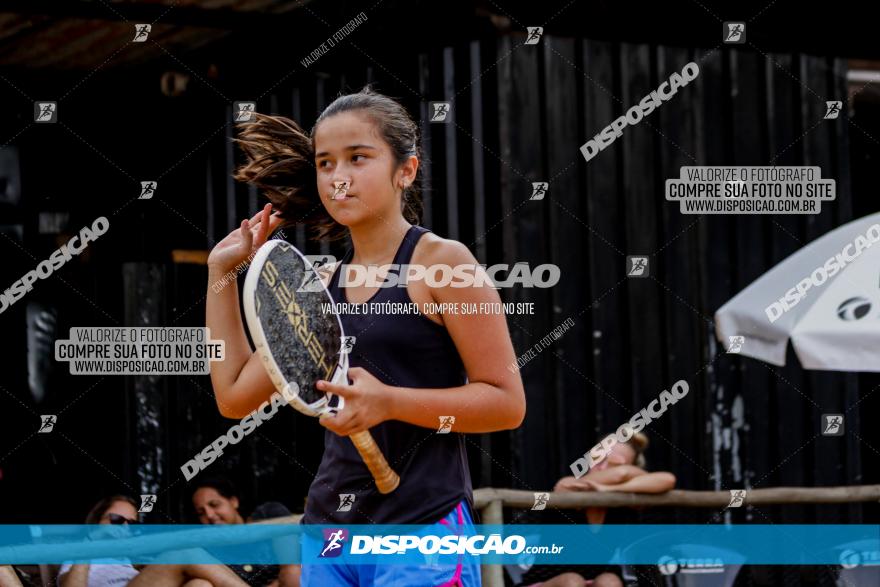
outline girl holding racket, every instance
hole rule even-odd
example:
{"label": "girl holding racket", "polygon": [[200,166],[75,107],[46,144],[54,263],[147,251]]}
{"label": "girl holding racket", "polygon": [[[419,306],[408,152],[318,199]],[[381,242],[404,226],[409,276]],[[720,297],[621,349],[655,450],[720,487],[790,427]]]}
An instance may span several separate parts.
{"label": "girl holding racket", "polygon": [[[349,386],[318,381],[317,388],[344,397],[345,406],[336,416],[323,415],[319,421],[326,429],[324,456],[308,494],[303,524],[436,524],[464,531],[473,525],[474,509],[464,433],[485,433],[519,427],[525,415],[525,395],[519,374],[506,369],[516,359],[504,315],[418,314],[383,313],[341,314],[345,332],[357,340],[349,355]],[[409,304],[476,304],[501,302],[497,291],[490,287],[429,287],[424,280],[410,279],[405,287],[341,287],[348,266],[415,265],[480,266],[468,248],[459,242],[445,239],[420,226],[421,206],[418,190],[419,148],[417,125],[397,101],[366,88],[358,93],[340,96],[322,112],[309,135],[290,119],[256,114],[256,122],[241,126],[238,141],[249,159],[234,175],[262,189],[272,203],[219,243],[209,255],[209,283],[215,283],[264,243],[272,231],[282,225],[304,223],[315,239],[337,240],[349,235],[353,246],[332,273],[328,287],[335,302]],[[207,321],[212,337],[226,340],[226,361],[211,363],[212,384],[221,414],[241,419],[276,391],[263,366],[248,344],[239,310],[237,289],[234,283],[216,293],[208,291]],[[462,559],[457,566],[355,565],[303,565],[303,585],[480,585],[479,565]],[[391,494],[380,494],[348,435],[369,429],[401,483]]]}

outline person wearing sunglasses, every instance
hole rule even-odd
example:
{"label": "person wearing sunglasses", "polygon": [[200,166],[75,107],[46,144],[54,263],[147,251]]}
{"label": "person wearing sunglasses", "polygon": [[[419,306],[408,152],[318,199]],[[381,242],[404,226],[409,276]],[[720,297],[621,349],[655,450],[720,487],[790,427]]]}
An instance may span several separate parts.
{"label": "person wearing sunglasses", "polygon": [[[579,478],[568,476],[559,480],[554,487],[554,492],[590,491],[658,494],[673,490],[676,484],[676,477],[669,471],[648,472],[644,454],[650,442],[644,433],[638,432],[625,442],[615,444],[600,461],[592,465],[588,472]],[[594,564],[590,565],[534,565],[527,569],[518,585],[533,587],[623,587],[623,568],[617,565]],[[628,508],[587,507],[585,511],[586,520],[590,525],[611,524],[634,524],[640,519],[635,511]],[[553,509],[542,523],[574,523],[577,519],[572,511],[565,512]]]}
{"label": "person wearing sunglasses", "polygon": [[139,524],[139,520],[127,518],[125,515],[111,512],[109,512],[105,515],[109,524],[113,525],[132,524]]}
{"label": "person wearing sunglasses", "polygon": [[[104,559],[98,564],[79,564],[65,563],[60,568],[57,583],[58,587],[120,587],[128,585],[134,587],[246,587],[246,584],[224,565],[186,564],[159,564],[134,566],[127,559]],[[91,510],[86,517],[85,524],[112,525],[134,525],[139,523],[137,502],[128,495],[113,495],[100,500]]]}
{"label": "person wearing sunglasses", "polygon": [[[58,583],[59,587],[104,587],[125,585],[138,574],[138,570],[127,561],[123,560],[118,560],[105,564],[76,564],[64,563],[59,570]],[[113,495],[100,500],[89,512],[85,520],[85,524],[107,524],[120,525],[128,522],[137,523],[137,504],[133,498],[123,495]]]}

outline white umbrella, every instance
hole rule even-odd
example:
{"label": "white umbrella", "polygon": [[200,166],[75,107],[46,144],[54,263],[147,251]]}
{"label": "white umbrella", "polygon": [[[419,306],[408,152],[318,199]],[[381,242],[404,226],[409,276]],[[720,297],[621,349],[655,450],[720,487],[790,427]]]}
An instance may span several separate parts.
{"label": "white umbrella", "polygon": [[806,369],[845,371],[880,371],[880,213],[875,213],[835,229],[792,254],[724,304],[715,314],[716,332],[723,344],[728,345],[735,336],[744,337],[739,353],[780,366],[784,365],[789,338],[802,365]]}

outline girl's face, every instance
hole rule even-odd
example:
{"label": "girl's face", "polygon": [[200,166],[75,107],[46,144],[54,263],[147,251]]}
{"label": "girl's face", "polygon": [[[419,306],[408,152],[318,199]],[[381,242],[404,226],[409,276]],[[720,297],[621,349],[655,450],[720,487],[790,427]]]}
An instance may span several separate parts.
{"label": "girl's face", "polygon": [[227,498],[223,496],[212,487],[201,487],[193,495],[193,505],[202,524],[235,524],[242,523],[242,519],[238,511],[239,502],[237,497]]}
{"label": "girl's face", "polygon": [[[400,182],[410,184],[415,176],[417,157],[412,157],[398,169],[389,145],[384,140],[375,124],[362,113],[349,111],[332,116],[322,121],[315,131],[315,162],[317,170],[317,185],[322,203],[335,221],[350,228],[359,224],[381,221],[389,222],[400,216]],[[336,189],[340,182],[347,182],[347,190]],[[344,196],[333,200],[334,195],[344,192]]]}

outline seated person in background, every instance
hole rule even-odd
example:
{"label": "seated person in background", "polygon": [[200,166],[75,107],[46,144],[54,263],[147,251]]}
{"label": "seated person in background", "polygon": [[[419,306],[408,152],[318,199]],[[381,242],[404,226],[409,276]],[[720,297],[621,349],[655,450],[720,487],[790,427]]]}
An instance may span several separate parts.
{"label": "seated person in background", "polygon": [[[60,568],[57,584],[61,587],[120,587],[125,585],[159,587],[241,587],[246,585],[222,565],[155,565],[134,567],[127,559],[102,559],[100,563],[78,564],[65,563]],[[113,495],[98,502],[87,515],[85,523],[104,525],[138,524],[138,510],[137,503],[133,498],[123,495]]]}
{"label": "seated person in background", "polygon": [[[579,478],[570,476],[559,479],[553,491],[596,491],[605,492],[609,491],[639,493],[663,493],[675,488],[676,477],[670,472],[648,472],[643,468],[647,465],[644,453],[650,441],[644,433],[637,433],[628,442],[616,444],[602,461],[593,465],[587,473]],[[590,507],[585,510],[588,523],[601,524],[605,519],[607,508]]]}
{"label": "seated person in background", "polygon": [[[78,564],[64,563],[60,568],[57,582],[60,587],[99,587],[125,585],[138,574],[138,570],[126,559],[119,559],[113,564]],[[86,516],[85,524],[113,524],[138,523],[137,503],[133,498],[123,495],[113,495],[99,501]]]}
{"label": "seated person in background", "polygon": [[[192,499],[193,506],[201,524],[243,524],[245,521],[239,511],[240,503],[237,490],[231,481],[223,477],[214,477],[205,479],[195,484]],[[301,565],[273,565],[243,564],[245,565],[228,565],[240,578],[253,587],[299,587]],[[257,507],[248,518],[248,522],[290,516],[291,512],[280,502],[267,502]]]}
{"label": "seated person in background", "polygon": [[[570,476],[559,479],[554,488],[554,492],[579,491],[613,491],[639,493],[663,493],[674,488],[676,481],[675,476],[668,472],[647,473],[644,468],[646,464],[644,454],[649,442],[647,436],[637,432],[628,442],[615,444],[602,461],[595,463],[586,474],[579,478]],[[535,565],[524,574],[520,585],[548,587],[622,587],[622,569],[613,565],[580,565],[574,566],[552,565]],[[587,507],[585,512],[587,521],[591,524],[633,524],[633,511],[621,508]],[[567,519],[563,523],[572,521]]]}

